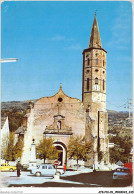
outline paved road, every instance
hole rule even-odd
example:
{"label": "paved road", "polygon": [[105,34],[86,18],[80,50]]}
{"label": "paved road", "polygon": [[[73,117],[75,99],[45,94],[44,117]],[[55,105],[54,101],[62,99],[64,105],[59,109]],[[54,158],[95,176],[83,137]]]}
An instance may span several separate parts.
{"label": "paved road", "polygon": [[50,177],[51,178],[45,177],[37,177],[32,175],[31,176],[29,172],[21,172],[21,177],[16,177],[16,172],[10,173],[5,173],[3,177],[3,186],[6,187],[123,187],[130,186],[130,184],[119,183],[115,185],[113,185],[112,180],[112,176],[113,172],[107,171],[89,172],[84,173],[75,171],[76,172],[66,172],[66,174],[62,176],[61,177],[59,180],[54,179]]}
{"label": "paved road", "polygon": [[112,178],[113,172],[111,171],[98,171],[94,172],[83,174],[76,175],[68,177],[64,177],[61,179],[73,181],[75,180],[77,182],[82,182],[85,186],[90,187],[118,187],[124,187],[132,185],[130,184],[132,183],[120,182],[122,181],[115,183],[117,184],[113,184]]}

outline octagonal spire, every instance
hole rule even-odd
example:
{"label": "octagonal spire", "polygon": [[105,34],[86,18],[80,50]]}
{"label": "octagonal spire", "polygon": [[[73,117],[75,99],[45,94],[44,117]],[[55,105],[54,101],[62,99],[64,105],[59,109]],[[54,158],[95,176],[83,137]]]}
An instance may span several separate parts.
{"label": "octagonal spire", "polygon": [[99,32],[98,24],[97,21],[96,14],[95,12],[95,16],[93,24],[90,38],[89,47],[90,49],[90,47],[101,48],[102,47],[101,42],[101,40]]}

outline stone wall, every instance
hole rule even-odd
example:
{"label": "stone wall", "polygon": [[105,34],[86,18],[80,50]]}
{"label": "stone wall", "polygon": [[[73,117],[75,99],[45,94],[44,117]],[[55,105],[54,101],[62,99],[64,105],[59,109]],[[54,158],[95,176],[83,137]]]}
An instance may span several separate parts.
{"label": "stone wall", "polygon": [[[21,162],[25,163],[29,162],[30,158],[29,158],[32,141],[33,137],[35,140],[35,144],[38,145],[38,144],[43,137],[44,136],[48,137],[52,137],[54,140],[65,144],[66,148],[67,147],[70,136],[75,135],[73,136],[80,135],[85,136],[85,119],[86,121],[84,107],[82,103],[79,99],[69,97],[65,95],[61,87],[57,94],[51,97],[44,97],[36,101],[30,112],[26,114],[27,118],[27,126],[26,131],[24,137],[24,150]],[[59,120],[57,119],[61,119],[61,129],[58,129],[58,124],[57,126],[55,122]]]}

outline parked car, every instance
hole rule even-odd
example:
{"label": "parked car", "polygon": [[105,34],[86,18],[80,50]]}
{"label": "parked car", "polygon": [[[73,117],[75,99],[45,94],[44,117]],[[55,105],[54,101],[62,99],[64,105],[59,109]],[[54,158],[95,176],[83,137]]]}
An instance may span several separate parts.
{"label": "parked car", "polygon": [[[44,175],[47,176],[54,176],[56,173],[56,169],[54,165],[52,164],[40,164],[38,167],[31,170],[30,173],[35,175],[38,176]],[[61,169],[57,169],[57,174],[60,175],[64,173],[65,172]]]}
{"label": "parked car", "polygon": [[16,166],[9,166],[11,165],[7,163],[3,163],[2,165],[1,163],[1,171],[8,171],[12,172],[16,170]]}
{"label": "parked car", "polygon": [[28,170],[29,166],[29,164],[23,164],[22,166],[22,170],[24,170],[24,171]]}
{"label": "parked car", "polygon": [[121,181],[127,181],[125,182],[130,181],[132,180],[132,176],[129,168],[121,167],[119,168],[117,168],[113,174],[113,183],[114,183],[120,180]]}
{"label": "parked car", "polygon": [[82,165],[76,164],[75,163],[74,167],[80,168],[81,166]]}
{"label": "parked car", "polygon": [[35,165],[37,166],[31,166],[26,169],[29,171],[30,171],[39,167],[39,165]]}

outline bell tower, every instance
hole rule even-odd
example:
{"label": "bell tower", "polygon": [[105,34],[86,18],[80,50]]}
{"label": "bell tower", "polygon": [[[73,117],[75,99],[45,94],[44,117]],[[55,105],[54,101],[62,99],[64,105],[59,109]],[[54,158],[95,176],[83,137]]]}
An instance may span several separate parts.
{"label": "bell tower", "polygon": [[108,161],[108,140],[107,136],[108,124],[108,118],[106,108],[106,57],[107,51],[102,48],[101,40],[99,32],[99,30],[97,22],[96,13],[95,16],[92,28],[89,44],[88,48],[83,50],[83,72],[82,93],[82,99],[85,109],[86,113],[87,111],[89,116],[90,122],[89,127],[86,127],[86,132],[85,132],[87,139],[87,141],[92,141],[93,143],[93,159],[92,163],[96,163],[99,161],[104,161],[106,164]]}

